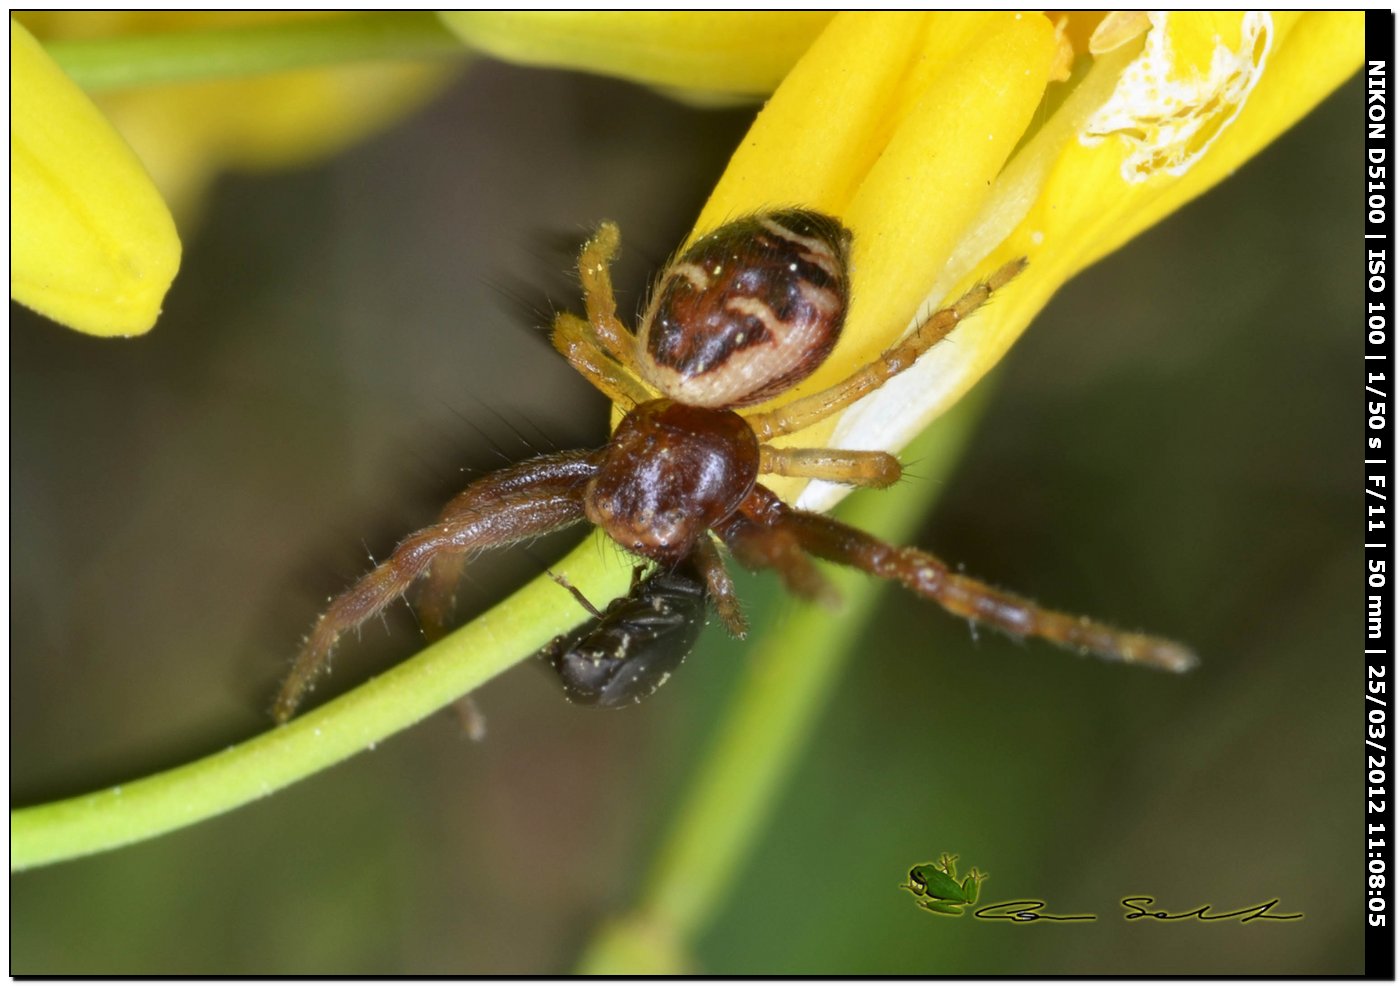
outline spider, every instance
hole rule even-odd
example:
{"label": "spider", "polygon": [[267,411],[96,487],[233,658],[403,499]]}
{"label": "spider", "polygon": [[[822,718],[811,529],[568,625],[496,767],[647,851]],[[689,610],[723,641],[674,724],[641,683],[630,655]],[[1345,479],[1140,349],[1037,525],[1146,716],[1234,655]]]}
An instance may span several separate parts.
{"label": "spider", "polygon": [[782,394],[812,374],[836,346],[849,304],[850,232],[831,215],[793,207],[741,217],[697,240],[663,270],[635,335],[618,319],[609,268],[621,242],[617,225],[606,221],[581,250],[578,266],[587,317],[560,313],[553,324],[553,344],[575,369],[626,413],[608,443],[599,449],[545,455],[481,478],[448,503],[436,523],[405,538],[388,558],[337,597],[315,623],[275,701],[276,720],[288,720],[343,633],[383,610],[422,577],[418,614],[430,641],[444,635],[459,578],[471,556],[587,520],[628,551],[667,569],[692,566],[719,618],[733,635],[743,637],[747,626],[719,545],[747,568],[773,568],[795,595],[829,602],[835,593],[812,561],[813,556],[893,580],[957,615],[1020,637],[1032,636],[1105,658],[1181,672],[1197,663],[1193,653],[1179,644],[1051,610],[959,573],[926,551],[893,545],[820,514],[793,509],[757,480],[763,474],[808,478],[864,487],[887,487],[902,475],[898,459],[883,451],[779,447],[768,443],[839,412],[901,372],[983,305],[1025,267],[1024,258],[1004,265],[949,306],[932,313],[906,338],[835,385],[766,410],[742,410]]}

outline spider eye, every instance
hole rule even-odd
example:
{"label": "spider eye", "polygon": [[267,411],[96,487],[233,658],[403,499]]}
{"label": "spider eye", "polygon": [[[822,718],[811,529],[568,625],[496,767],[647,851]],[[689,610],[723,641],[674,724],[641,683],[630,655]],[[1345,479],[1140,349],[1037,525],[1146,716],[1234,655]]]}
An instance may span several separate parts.
{"label": "spider eye", "polygon": [[848,258],[851,235],[836,219],[813,211],[793,209],[755,215],[731,223],[700,239],[665,270],[640,332],[640,364],[649,381],[674,401],[701,407],[740,407],[775,396],[811,374],[827,357],[839,338],[849,301]]}

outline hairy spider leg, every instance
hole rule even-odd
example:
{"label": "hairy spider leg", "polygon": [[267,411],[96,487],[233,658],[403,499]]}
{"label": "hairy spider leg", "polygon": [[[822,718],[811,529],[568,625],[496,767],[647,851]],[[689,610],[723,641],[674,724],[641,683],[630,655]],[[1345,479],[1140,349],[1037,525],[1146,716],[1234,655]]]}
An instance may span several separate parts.
{"label": "hairy spider leg", "polygon": [[819,514],[795,510],[778,502],[776,526],[793,534],[805,550],[827,560],[859,568],[873,575],[898,582],[914,592],[936,602],[950,612],[1019,637],[1034,636],[1083,653],[1094,653],[1102,658],[1177,672],[1187,671],[1199,663],[1194,653],[1178,643],[1144,634],[1123,631],[1085,617],[1045,609],[1028,600],[957,573],[935,556],[917,549],[887,544],[869,534]]}
{"label": "hairy spider leg", "polygon": [[545,481],[500,495],[488,507],[418,531],[399,544],[390,557],[337,597],[314,625],[274,703],[273,714],[278,723],[290,718],[313,679],[326,665],[340,635],[356,627],[398,598],[437,558],[447,554],[465,554],[506,545],[557,530],[584,519],[582,482],[571,476],[564,480]]}
{"label": "hairy spider leg", "polygon": [[877,389],[892,377],[912,366],[920,357],[978,309],[1026,267],[1026,258],[1019,258],[1002,266],[986,280],[975,285],[952,305],[934,312],[909,336],[840,382],[824,390],[765,412],[744,415],[761,441],[795,432],[823,420]]}
{"label": "hairy spider leg", "polygon": [[781,447],[762,445],[760,449],[760,462],[759,473],[763,474],[805,478],[872,488],[885,488],[896,482],[902,474],[902,468],[897,458],[887,452],[879,451]]}
{"label": "hairy spider leg", "polygon": [[[449,524],[491,509],[500,498],[507,494],[534,490],[542,485],[548,489],[570,489],[576,484],[579,490],[597,471],[598,452],[585,450],[544,455],[479,478],[451,500],[440,513],[436,525]],[[426,575],[413,589],[413,605],[426,639],[431,643],[445,636],[452,624],[457,592],[471,556],[467,552],[441,553],[432,562]]]}
{"label": "hairy spider leg", "polygon": [[741,639],[747,635],[747,623],[731,576],[711,536],[706,532],[698,540],[689,560],[705,582],[708,599],[731,636]]}

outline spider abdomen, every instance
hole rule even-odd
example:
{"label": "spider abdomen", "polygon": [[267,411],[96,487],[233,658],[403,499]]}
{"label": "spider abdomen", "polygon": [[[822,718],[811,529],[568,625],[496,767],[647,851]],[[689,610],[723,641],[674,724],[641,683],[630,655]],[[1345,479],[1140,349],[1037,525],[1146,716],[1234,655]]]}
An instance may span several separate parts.
{"label": "spider abdomen", "polygon": [[849,301],[848,256],[851,234],[835,219],[812,211],[791,209],[750,216],[726,225],[695,242],[663,274],[640,332],[638,355],[643,375],[674,401],[701,407],[743,407],[777,395],[811,374],[826,359],[839,338]]}
{"label": "spider abdomen", "polygon": [[733,411],[688,406],[663,399],[640,404],[622,420],[612,438],[600,469],[584,491],[585,516],[625,549],[671,565],[685,558],[707,529],[732,514],[751,492],[757,479],[760,455],[758,442],[751,428]]}

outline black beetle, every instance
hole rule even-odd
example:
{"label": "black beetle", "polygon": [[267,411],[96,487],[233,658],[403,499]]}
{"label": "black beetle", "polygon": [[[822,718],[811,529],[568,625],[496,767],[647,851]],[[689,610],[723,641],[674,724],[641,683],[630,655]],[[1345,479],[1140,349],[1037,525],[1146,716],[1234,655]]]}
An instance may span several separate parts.
{"label": "black beetle", "polygon": [[693,648],[705,621],[706,591],[704,583],[687,562],[673,570],[662,569],[641,580],[637,569],[630,593],[611,602],[601,613],[572,586],[557,578],[596,619],[571,633],[556,638],[539,652],[560,677],[565,696],[573,703],[601,708],[616,708],[639,702],[662,686]]}

